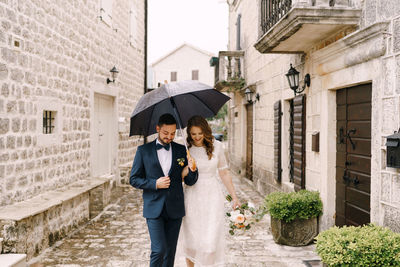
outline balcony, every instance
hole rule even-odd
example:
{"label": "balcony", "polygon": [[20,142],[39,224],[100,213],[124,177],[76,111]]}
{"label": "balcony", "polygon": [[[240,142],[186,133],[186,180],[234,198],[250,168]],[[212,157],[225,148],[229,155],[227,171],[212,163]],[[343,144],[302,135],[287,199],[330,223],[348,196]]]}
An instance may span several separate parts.
{"label": "balcony", "polygon": [[243,73],[243,67],[244,51],[220,51],[218,59],[217,64],[215,64],[215,88],[220,91],[228,91],[232,89],[241,89],[245,83]]}
{"label": "balcony", "polygon": [[340,38],[340,32],[349,30],[358,28],[362,10],[355,7],[356,0],[351,1],[347,0],[261,0],[260,5],[261,18],[260,23],[260,37],[254,46],[260,53],[303,53],[311,48],[319,42],[337,34]]}

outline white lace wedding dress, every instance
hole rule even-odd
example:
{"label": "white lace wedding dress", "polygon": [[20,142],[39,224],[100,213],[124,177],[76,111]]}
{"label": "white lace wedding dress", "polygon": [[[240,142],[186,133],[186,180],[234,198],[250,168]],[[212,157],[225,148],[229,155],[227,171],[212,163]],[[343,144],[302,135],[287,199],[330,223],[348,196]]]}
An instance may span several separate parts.
{"label": "white lace wedding dress", "polygon": [[221,142],[214,140],[214,147],[213,156],[209,161],[205,148],[192,146],[189,150],[191,155],[195,160],[199,173],[198,180],[195,185],[185,187],[184,196],[186,216],[183,219],[179,237],[179,244],[181,252],[184,256],[194,262],[196,266],[223,266],[224,262],[225,236],[228,231],[225,218],[224,202],[225,198],[223,189],[223,185],[220,180],[219,171],[228,168],[224,153],[223,146]]}

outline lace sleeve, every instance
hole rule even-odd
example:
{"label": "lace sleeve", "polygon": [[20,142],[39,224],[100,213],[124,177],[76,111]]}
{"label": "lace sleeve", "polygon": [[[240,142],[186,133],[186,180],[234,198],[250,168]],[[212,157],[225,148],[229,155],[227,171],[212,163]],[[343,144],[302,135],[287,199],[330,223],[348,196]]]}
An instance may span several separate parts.
{"label": "lace sleeve", "polygon": [[223,145],[221,142],[217,141],[215,141],[215,149],[217,149],[218,161],[218,170],[220,171],[228,168],[227,160],[226,159],[224,150]]}

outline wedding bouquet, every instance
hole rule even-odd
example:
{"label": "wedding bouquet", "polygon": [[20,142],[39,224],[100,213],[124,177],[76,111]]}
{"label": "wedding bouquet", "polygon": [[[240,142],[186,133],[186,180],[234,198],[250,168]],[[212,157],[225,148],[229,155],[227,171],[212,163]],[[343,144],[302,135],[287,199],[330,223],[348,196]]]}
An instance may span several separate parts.
{"label": "wedding bouquet", "polygon": [[[256,209],[255,205],[250,202],[246,202],[239,207],[235,209],[231,212],[225,213],[229,218],[230,222],[229,226],[230,226],[229,234],[234,235],[236,229],[249,230],[252,224],[261,220],[266,213],[265,208],[261,208]],[[226,198],[230,203],[232,201],[232,197],[229,195],[227,195]]]}

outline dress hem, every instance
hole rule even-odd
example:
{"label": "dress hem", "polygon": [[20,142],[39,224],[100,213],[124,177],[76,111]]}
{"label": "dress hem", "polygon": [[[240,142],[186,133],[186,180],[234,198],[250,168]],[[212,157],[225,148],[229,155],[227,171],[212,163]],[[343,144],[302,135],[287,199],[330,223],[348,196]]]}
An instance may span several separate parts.
{"label": "dress hem", "polygon": [[224,262],[220,262],[209,264],[203,264],[191,257],[187,255],[186,255],[183,251],[182,256],[188,259],[194,263],[195,264],[201,264],[201,266],[223,266],[224,264]]}

